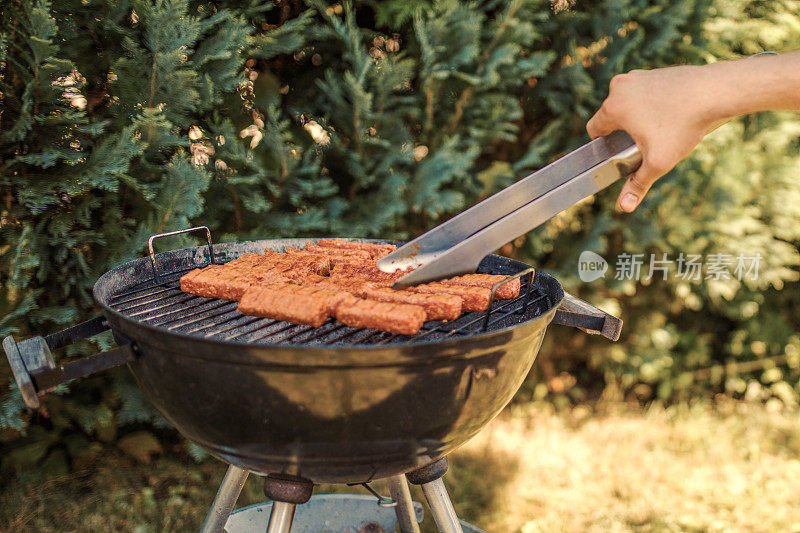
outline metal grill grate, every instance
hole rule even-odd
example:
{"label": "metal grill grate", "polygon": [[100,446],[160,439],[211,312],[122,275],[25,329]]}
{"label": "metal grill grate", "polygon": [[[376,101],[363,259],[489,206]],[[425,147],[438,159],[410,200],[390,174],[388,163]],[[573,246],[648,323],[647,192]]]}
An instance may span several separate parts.
{"label": "metal grill grate", "polygon": [[[523,279],[520,296],[514,299],[493,301],[488,311],[468,313],[451,322],[427,321],[420,332],[412,336],[393,334],[374,330],[351,328],[329,318],[320,328],[243,315],[237,311],[238,303],[196,296],[182,292],[179,287],[179,278],[191,269],[187,269],[138,284],[114,296],[109,303],[110,307],[123,314],[147,324],[186,334],[219,340],[263,344],[288,344],[300,346],[338,346],[400,344],[434,341],[467,336],[535,319],[552,306],[549,297],[536,287],[532,279],[526,284]],[[526,271],[516,275],[522,276]]]}

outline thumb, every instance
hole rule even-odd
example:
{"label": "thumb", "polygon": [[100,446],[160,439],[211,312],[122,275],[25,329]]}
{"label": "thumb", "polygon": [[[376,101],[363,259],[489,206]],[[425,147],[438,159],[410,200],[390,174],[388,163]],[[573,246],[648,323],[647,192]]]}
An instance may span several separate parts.
{"label": "thumb", "polygon": [[591,139],[595,139],[598,137],[606,135],[617,129],[602,108],[596,112],[586,124],[586,129]]}
{"label": "thumb", "polygon": [[618,205],[621,210],[629,213],[634,211],[658,177],[658,174],[651,172],[649,168],[643,165],[627,179],[620,193],[618,200]]}

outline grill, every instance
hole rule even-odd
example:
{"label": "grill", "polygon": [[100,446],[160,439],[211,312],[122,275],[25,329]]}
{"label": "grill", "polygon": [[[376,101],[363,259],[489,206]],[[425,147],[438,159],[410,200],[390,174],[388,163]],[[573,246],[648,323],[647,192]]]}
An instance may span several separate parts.
{"label": "grill", "polygon": [[[37,409],[40,397],[66,381],[125,364],[149,400],[184,436],[232,466],[211,513],[219,515],[207,531],[219,531],[235,501],[235,491],[249,471],[267,476],[267,495],[278,502],[302,503],[315,483],[365,483],[379,479],[393,479],[398,501],[405,498],[398,475],[416,479],[441,510],[449,505],[440,480],[446,455],[476,434],[509,402],[531,368],[551,321],[617,339],[622,322],[564,292],[554,278],[523,263],[494,255],[483,259],[478,272],[521,277],[522,290],[516,299],[493,301],[486,312],[465,314],[451,322],[427,322],[418,334],[410,336],[347,327],[330,319],[318,329],[239,314],[236,303],[199,297],[180,292],[178,278],[192,269],[212,263],[224,263],[245,253],[305,246],[307,238],[214,244],[206,227],[206,231],[208,245],[154,254],[153,240],[167,234],[150,237],[150,257],[131,261],[102,275],[92,291],[103,315],[46,337],[36,336],[20,341],[7,336],[2,344],[26,405]],[[52,351],[110,328],[119,347],[64,364],[55,364]]]}
{"label": "grill", "polygon": [[536,318],[554,305],[549,297],[541,291],[531,279],[532,269],[525,269],[513,277],[527,277],[527,283],[523,283],[520,296],[511,300],[494,300],[487,311],[464,314],[456,320],[448,322],[427,322],[418,334],[410,336],[349,327],[330,319],[319,328],[243,315],[237,311],[237,303],[194,296],[180,291],[178,279],[192,268],[180,270],[160,279],[146,281],[113,296],[108,304],[111,309],[146,324],[182,334],[240,343],[255,344],[331,347],[344,347],[432,342],[482,333]]}

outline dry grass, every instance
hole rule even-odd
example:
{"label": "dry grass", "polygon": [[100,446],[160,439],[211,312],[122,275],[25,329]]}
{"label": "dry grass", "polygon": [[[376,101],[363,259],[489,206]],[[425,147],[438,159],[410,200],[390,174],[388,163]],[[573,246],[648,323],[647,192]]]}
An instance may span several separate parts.
{"label": "dry grass", "polygon": [[[702,407],[653,408],[645,412],[614,409],[590,417],[587,409],[578,408],[567,415],[555,416],[547,408],[519,407],[506,413],[460,452],[455,471],[476,469],[472,482],[478,484],[482,478],[493,488],[485,509],[465,508],[466,514],[490,532],[587,531],[739,531],[746,532],[800,531],[800,414],[771,412],[762,406],[731,403],[719,404],[715,411]],[[502,468],[476,468],[488,458]]]}
{"label": "dry grass", "polygon": [[[800,414],[768,410],[764,406],[725,402],[712,409],[705,407],[652,408],[646,412],[607,406],[593,413],[584,407],[556,415],[547,405],[514,406],[455,455],[446,480],[460,515],[491,532],[632,531],[800,531]],[[87,471],[44,482],[6,485],[0,499],[0,531],[198,531],[225,468],[215,461],[190,466],[165,457],[149,465],[137,465],[124,456],[111,454]],[[260,484],[252,475],[239,502],[243,506],[262,500]],[[354,488],[336,488],[341,491],[359,491]]]}

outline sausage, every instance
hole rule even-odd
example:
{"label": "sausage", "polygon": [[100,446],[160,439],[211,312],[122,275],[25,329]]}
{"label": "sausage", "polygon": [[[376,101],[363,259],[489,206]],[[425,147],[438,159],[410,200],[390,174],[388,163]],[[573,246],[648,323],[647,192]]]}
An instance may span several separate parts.
{"label": "sausage", "polygon": [[316,274],[314,266],[300,263],[288,263],[261,267],[257,267],[250,270],[254,275],[265,278],[267,282],[271,282],[267,277],[280,275],[297,284],[303,284],[310,280],[327,279],[327,277]]}
{"label": "sausage", "polygon": [[355,294],[361,297],[367,299],[385,302],[410,304],[422,307],[425,311],[428,320],[454,320],[460,316],[462,311],[463,300],[460,296],[448,294],[427,294],[417,293],[406,290],[396,290],[368,283],[363,283]]}
{"label": "sausage", "polygon": [[316,243],[317,246],[328,248],[349,249],[365,250],[365,251],[369,252],[373,259],[377,259],[390,253],[397,248],[395,245],[387,244],[364,243],[344,240],[340,239],[319,239]]}
{"label": "sausage", "polygon": [[311,254],[300,256],[293,254],[278,253],[265,250],[265,254],[262,258],[254,267],[255,268],[287,267],[294,268],[301,268],[305,267],[315,274],[325,276],[330,275],[331,265],[330,258],[328,257],[316,254]]}
{"label": "sausage", "polygon": [[262,285],[288,283],[292,282],[299,283],[299,281],[309,275],[315,275],[303,270],[294,270],[290,268],[263,268],[259,269],[253,269],[249,271],[251,276],[255,279],[257,284]]}
{"label": "sausage", "polygon": [[331,262],[331,273],[337,265],[346,265],[352,267],[375,267],[375,261],[371,259],[358,258],[351,256],[329,255]]}
{"label": "sausage", "polygon": [[234,259],[225,263],[226,268],[227,267],[248,268],[257,266],[258,263],[262,260],[264,256],[260,254],[252,253],[245,253]]}
{"label": "sausage", "polygon": [[352,248],[354,249],[346,248],[336,248],[319,246],[309,243],[305,245],[305,250],[312,253],[328,255],[332,256],[351,257],[354,259],[361,259],[368,260],[372,259],[372,255],[367,250]]}
{"label": "sausage", "polygon": [[340,302],[349,295],[345,293],[317,287],[291,284],[274,284],[272,285],[256,285],[249,288],[241,299],[238,309],[242,314],[267,318],[318,327],[322,325],[332,314]]}
{"label": "sausage", "polygon": [[[327,254],[311,252],[291,247],[286,247],[284,252],[292,258],[304,258],[311,261],[313,265],[316,259],[323,257],[330,261],[330,267],[331,271],[337,264],[343,264],[360,267],[367,266],[375,266],[375,262],[371,258],[368,252],[361,250],[342,250],[357,252],[364,255],[358,255],[342,254],[338,253],[339,249],[329,248],[332,252]],[[326,248],[319,248],[324,250]]]}
{"label": "sausage", "polygon": [[202,269],[196,269],[186,274],[180,278],[181,291],[205,297],[236,301],[240,299],[244,293],[256,280],[251,274],[221,265],[210,265]]}
{"label": "sausage", "polygon": [[230,262],[224,265],[211,265],[202,269],[196,269],[183,276],[180,280],[181,291],[209,298],[217,298],[234,301],[240,300],[247,289],[253,285],[263,285],[292,283],[299,284],[304,282],[328,279],[311,273],[308,268],[275,267],[271,268],[241,268],[236,266],[230,267]]}
{"label": "sausage", "polygon": [[[375,266],[374,253],[388,253],[395,246],[353,242],[336,239],[321,239],[318,245],[307,244],[304,249],[289,247],[282,253],[265,250],[263,254],[246,253],[226,263],[193,270],[180,278],[181,291],[206,297],[241,301],[239,308],[242,313],[317,327],[333,315],[346,325],[414,335],[426,320],[455,320],[463,312],[483,311],[488,308],[492,285],[508,278],[507,276],[484,274],[469,274],[400,290],[390,289],[390,285],[409,270],[385,273]],[[494,297],[501,299],[518,297],[521,281],[517,278],[498,287]]]}
{"label": "sausage", "polygon": [[361,279],[355,278],[356,279],[338,278],[322,277],[321,279],[313,281],[314,285],[324,288],[340,291],[348,292],[352,294],[357,295],[358,292],[364,285],[370,283]]}
{"label": "sausage", "polygon": [[[468,275],[457,276],[440,280],[440,283],[447,285],[452,285],[482,287],[491,290],[493,285],[511,276],[484,274],[466,274]],[[499,286],[495,292],[496,299],[512,299],[520,295],[520,278],[516,278],[506,283]]]}
{"label": "sausage", "polygon": [[434,282],[408,288],[407,290],[418,293],[431,294],[446,294],[455,295],[461,297],[463,301],[463,311],[468,312],[483,311],[488,308],[491,290],[480,287],[457,285],[447,285],[440,282]]}
{"label": "sausage", "polygon": [[424,308],[414,305],[382,302],[357,298],[349,294],[346,299],[342,300],[335,310],[334,315],[339,322],[351,327],[360,328],[376,329],[392,333],[408,335],[416,334],[421,328],[426,319]]}
{"label": "sausage", "polygon": [[301,258],[305,258],[315,260],[321,257],[325,257],[325,254],[316,254],[312,252],[306,250],[300,249],[294,247],[286,246],[283,253],[289,257],[294,259]]}
{"label": "sausage", "polygon": [[405,271],[399,270],[393,273],[385,273],[376,266],[372,264],[339,263],[335,265],[331,271],[331,278],[358,278],[384,285],[390,285],[397,279],[403,275]]}

